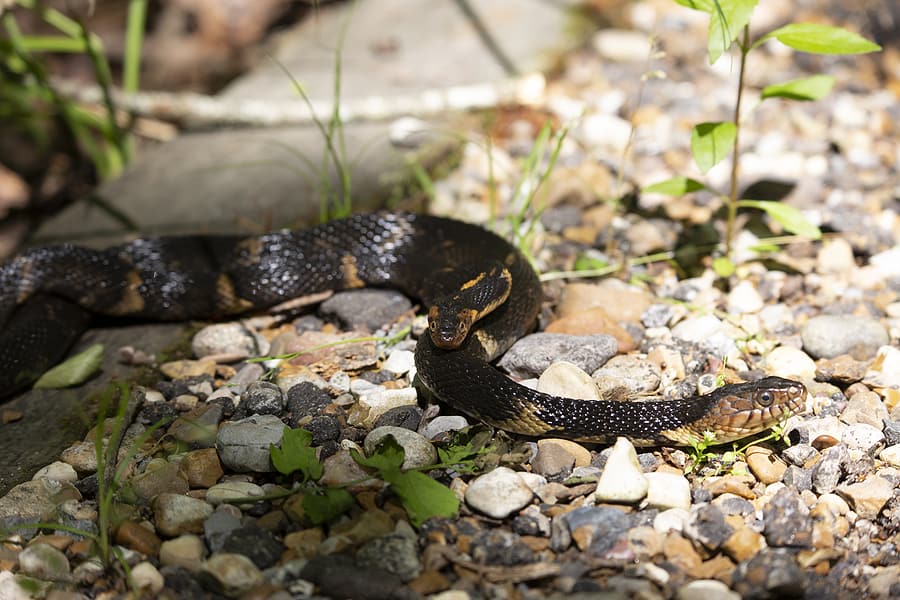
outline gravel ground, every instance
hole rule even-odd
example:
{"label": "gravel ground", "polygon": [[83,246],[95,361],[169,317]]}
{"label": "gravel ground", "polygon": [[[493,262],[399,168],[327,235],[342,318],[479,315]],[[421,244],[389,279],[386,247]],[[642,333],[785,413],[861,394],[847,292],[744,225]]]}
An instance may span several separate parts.
{"label": "gravel ground", "polygon": [[[287,323],[268,317],[210,325],[193,336],[191,358],[160,364],[160,384],[133,391],[134,420],[120,446],[139,450],[122,478],[114,539],[121,556],[107,571],[89,556],[89,542],[67,529],[17,532],[0,549],[0,597],[103,597],[126,593],[127,578],[149,596],[275,598],[628,598],[887,598],[900,596],[900,348],[900,222],[898,218],[896,50],[871,58],[809,58],[765,48],[750,62],[749,90],[823,69],[837,78],[836,91],[819,103],[748,102],[740,180],[761,194],[775,190],[827,234],[816,243],[794,238],[758,253],[765,230],[782,233],[776,223],[748,212],[739,219],[735,272],[725,280],[714,275],[709,258],[672,260],[698,233],[723,226],[718,197],[702,191],[673,200],[659,195],[632,193],[628,211],[614,211],[606,200],[681,173],[726,188],[730,168],[726,161],[702,177],[690,161],[690,129],[695,123],[729,117],[737,70],[726,60],[704,69],[704,25],[690,12],[668,3],[643,2],[630,11],[632,30],[598,32],[591,47],[567,56],[540,109],[498,111],[489,162],[474,130],[456,168],[435,184],[431,211],[483,223],[492,213],[490,181],[497,183],[498,214],[514,213],[522,199],[511,197],[544,118],[572,126],[539,199],[547,208],[532,220],[532,256],[544,275],[577,269],[587,260],[660,255],[660,260],[631,262],[616,278],[547,278],[540,332],[519,341],[499,366],[526,383],[574,397],[689,396],[718,373],[733,381],[767,373],[801,380],[809,390],[806,413],[786,422],[783,438],[709,448],[702,460],[688,448],[637,448],[623,438],[609,447],[511,437],[424,402],[413,387],[415,338],[425,329],[410,300],[388,290],[338,293],[311,313]],[[97,461],[92,434],[0,500],[0,525],[5,528],[44,520],[94,532],[98,526]],[[419,521],[399,490],[374,477],[351,457],[377,455],[378,440],[390,434],[405,451],[403,469],[433,466],[462,430],[483,450],[470,468],[423,469],[460,501],[458,514]],[[285,428],[305,428],[322,467],[318,482],[349,491],[352,505],[344,515],[321,524],[272,463],[268,445],[280,444]],[[412,334],[384,341],[360,341],[314,350],[282,365],[275,375],[247,358],[303,350],[372,333],[391,337],[408,325]],[[642,24],[658,19],[666,24],[657,44],[666,54],[647,63],[649,48]],[[659,68],[667,75],[644,83],[642,104],[633,111],[641,74]],[[618,176],[633,114],[637,127],[622,177]],[[761,21],[803,20],[773,10]],[[166,426],[141,437],[159,419],[171,419]]]}

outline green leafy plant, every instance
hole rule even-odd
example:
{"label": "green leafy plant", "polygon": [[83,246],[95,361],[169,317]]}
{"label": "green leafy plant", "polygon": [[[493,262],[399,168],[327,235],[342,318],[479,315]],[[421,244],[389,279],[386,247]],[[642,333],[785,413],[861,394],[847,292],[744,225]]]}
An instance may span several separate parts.
{"label": "green leafy plant", "polygon": [[[423,472],[441,469],[452,469],[458,472],[474,472],[477,468],[477,458],[491,449],[483,440],[464,436],[457,437],[455,442],[438,448],[439,463],[412,469],[402,469],[406,453],[392,436],[387,436],[368,457],[352,449],[351,456],[359,465],[374,471],[372,477],[388,483],[408,514],[412,523],[417,526],[433,516],[454,516],[459,510],[459,501],[451,490]],[[277,499],[296,494],[302,494],[301,508],[313,524],[327,523],[350,510],[355,504],[354,497],[344,488],[371,478],[351,482],[339,487],[324,486],[316,482],[323,474],[323,466],[311,445],[312,435],[304,429],[287,429],[283,434],[281,446],[270,446],[270,454],[274,467],[286,477],[298,472],[302,478],[299,484],[290,490],[261,497],[232,499],[228,501],[238,504],[266,499]]]}
{"label": "green leafy plant", "polygon": [[771,426],[766,434],[759,437],[755,437],[740,447],[737,442],[732,442],[732,449],[719,454],[711,453],[708,448],[717,444],[715,434],[710,431],[705,431],[701,439],[694,438],[689,441],[691,449],[690,456],[691,461],[685,471],[687,475],[705,464],[716,460],[718,464],[715,474],[719,474],[727,468],[731,469],[731,473],[737,475],[744,473],[734,472],[734,466],[739,460],[743,460],[749,447],[768,441],[780,441],[789,446],[790,442],[786,436],[786,418]]}
{"label": "green leafy plant", "polygon": [[[57,116],[81,151],[89,157],[98,175],[105,179],[117,175],[128,161],[132,153],[132,143],[126,127],[120,126],[116,119],[116,107],[112,98],[113,79],[100,38],[89,31],[84,21],[78,16],[69,16],[36,0],[16,0],[15,4],[30,11],[58,33],[51,35],[29,35],[22,32],[13,10],[0,11],[0,19],[7,38],[0,41],[0,115],[10,118],[39,142],[46,141],[47,123]],[[98,115],[69,100],[55,89],[42,55],[46,53],[83,53],[90,59],[96,81],[103,94],[103,114]],[[122,73],[123,89],[127,92],[138,91],[139,69],[147,0],[131,0],[129,6],[125,54]]]}
{"label": "green leafy plant", "polygon": [[[708,45],[707,52],[710,65],[735,46],[739,60],[738,80],[734,111],[731,120],[699,123],[692,129],[691,152],[697,166],[703,174],[730,155],[732,161],[728,193],[717,192],[702,182],[681,175],[646,187],[642,191],[677,196],[701,190],[709,190],[723,197],[727,211],[724,241],[724,253],[714,264],[718,274],[728,276],[734,269],[731,257],[738,208],[750,208],[764,211],[788,232],[812,239],[818,239],[822,233],[793,207],[778,202],[739,197],[738,182],[742,117],[741,108],[746,89],[745,85],[747,55],[772,38],[797,51],[821,54],[862,54],[880,50],[880,46],[842,28],[812,23],[792,23],[769,32],[754,40],[750,38],[749,22],[758,0],[674,0],[680,5],[709,14]],[[761,93],[761,100],[773,98],[800,101],[818,100],[829,93],[835,81],[831,76],[818,74],[812,76],[766,86]]]}

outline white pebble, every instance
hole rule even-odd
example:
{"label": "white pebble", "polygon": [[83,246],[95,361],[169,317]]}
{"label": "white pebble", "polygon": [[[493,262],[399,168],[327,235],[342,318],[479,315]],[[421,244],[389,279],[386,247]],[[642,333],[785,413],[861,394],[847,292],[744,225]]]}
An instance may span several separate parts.
{"label": "white pebble", "polygon": [[382,364],[382,369],[399,376],[408,373],[414,366],[414,353],[407,350],[394,350]]}
{"label": "white pebble", "polygon": [[677,508],[687,510],[691,507],[691,495],[690,484],[686,478],[676,473],[660,472],[654,472],[643,475],[648,482],[647,503],[650,508],[656,508],[664,510]]}
{"label": "white pebble", "polygon": [[470,483],[465,493],[465,501],[472,508],[493,518],[502,519],[520,510],[529,504],[533,497],[533,492],[518,473],[506,467],[498,467],[490,472],[477,478]]}
{"label": "white pebble", "polygon": [[590,375],[573,363],[565,361],[559,361],[551,364],[541,375],[538,381],[537,390],[551,395],[588,400],[600,400],[599,390],[595,382]]}
{"label": "white pebble", "polygon": [[594,498],[599,502],[613,502],[633,504],[641,501],[647,494],[649,483],[642,470],[634,447],[629,440],[623,437],[619,437],[614,445],[598,482]]}

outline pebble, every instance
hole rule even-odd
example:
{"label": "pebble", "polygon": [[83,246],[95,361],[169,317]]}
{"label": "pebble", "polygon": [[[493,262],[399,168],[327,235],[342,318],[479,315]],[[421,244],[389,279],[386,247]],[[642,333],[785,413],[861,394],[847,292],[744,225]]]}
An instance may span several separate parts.
{"label": "pebble", "polygon": [[285,398],[279,386],[269,382],[258,381],[248,385],[240,397],[240,408],[246,410],[248,414],[253,415],[261,414],[280,415],[285,405]]}
{"label": "pebble", "polygon": [[186,453],[179,464],[179,469],[186,479],[189,487],[206,489],[212,486],[222,477],[224,473],[218,454],[214,448],[203,448]]}
{"label": "pebble", "polygon": [[818,252],[817,257],[816,272],[822,274],[831,274],[844,276],[856,269],[856,265],[852,247],[844,238],[833,238],[824,241]]}
{"label": "pebble", "polygon": [[471,541],[469,552],[474,560],[479,564],[503,566],[513,566],[533,562],[535,558],[534,553],[522,540],[517,534],[501,529],[479,531]]}
{"label": "pebble", "polygon": [[35,543],[27,547],[18,554],[19,571],[23,574],[40,580],[57,581],[64,581],[68,579],[70,574],[70,565],[65,553],[50,545],[42,543]]}
{"label": "pebble", "polygon": [[893,495],[894,485],[880,476],[874,475],[867,477],[863,482],[841,485],[836,489],[837,493],[846,499],[860,518],[874,520],[888,501]]}
{"label": "pebble", "polygon": [[620,62],[641,61],[646,61],[651,51],[650,38],[645,34],[638,31],[615,29],[603,29],[592,36],[591,44],[600,56],[607,59]]}
{"label": "pebble", "polygon": [[468,420],[464,417],[457,415],[439,415],[427,423],[421,433],[429,440],[434,440],[449,432],[461,430],[469,426]]}
{"label": "pebble", "polygon": [[563,361],[558,361],[551,364],[541,375],[538,380],[537,390],[550,395],[589,400],[600,400],[600,395],[594,380],[587,373],[571,362]]}
{"label": "pebble", "polygon": [[74,482],[78,480],[78,475],[76,471],[70,464],[60,461],[55,461],[38,470],[31,479],[34,480],[42,478],[63,482]]}
{"label": "pebble", "polygon": [[[344,485],[359,480],[363,480],[368,477],[368,473],[359,465],[353,459],[349,451],[342,449],[323,460],[323,474],[319,481],[321,485],[334,487]],[[350,489],[358,489],[359,486],[351,486]],[[371,485],[375,485],[374,481]]]}
{"label": "pebble", "polygon": [[391,323],[398,319],[408,312],[412,307],[410,300],[401,293],[393,290],[387,290],[369,288],[335,293],[318,307],[320,314],[326,317],[337,321],[346,329],[354,330],[375,331],[383,327],[385,323]]}
{"label": "pebble", "polygon": [[179,360],[163,363],[159,367],[160,372],[170,379],[177,380],[205,376],[211,377],[215,375],[216,363],[214,360],[204,358],[199,360]]}
{"label": "pebble", "polygon": [[748,280],[742,280],[728,293],[727,300],[727,311],[731,314],[740,314],[757,313],[764,307],[764,300],[752,282]]}
{"label": "pebble", "polygon": [[631,504],[635,504],[641,501],[647,494],[649,485],[638,460],[636,450],[629,440],[623,437],[619,437],[607,459],[604,469],[598,481],[595,496],[596,502],[609,502]]}
{"label": "pebble", "polygon": [[56,516],[56,510],[58,506],[69,500],[81,500],[81,494],[72,484],[44,478],[28,481],[15,486],[0,499],[0,529],[7,530],[12,530],[18,525],[53,520]]}
{"label": "pebble", "polygon": [[866,424],[876,428],[881,431],[884,421],[889,419],[889,413],[884,403],[876,393],[867,391],[861,391],[851,396],[840,416],[840,420],[850,425],[857,424]]}
{"label": "pebble", "polygon": [[241,512],[239,508],[227,504],[223,504],[218,506],[212,514],[203,523],[203,532],[205,540],[212,552],[219,552],[222,548],[224,541],[231,532],[241,526]]}
{"label": "pebble", "polygon": [[263,336],[256,334],[239,322],[211,324],[203,328],[195,334],[191,342],[191,348],[194,356],[201,358],[209,356],[226,356],[235,361],[254,356],[265,356],[269,351],[269,342]]}
{"label": "pebble", "polygon": [[375,391],[361,396],[351,411],[348,420],[351,425],[367,429],[371,429],[379,418],[390,409],[402,406],[416,405],[418,401],[417,391],[412,387],[394,389],[384,389],[380,391]]}
{"label": "pebble", "polygon": [[857,450],[869,456],[875,456],[884,446],[885,438],[880,428],[864,423],[856,423],[858,424],[848,425],[844,430],[841,438],[841,442],[846,445],[849,450]]}
{"label": "pebble", "polygon": [[603,307],[595,307],[573,315],[557,319],[546,326],[544,335],[556,334],[577,335],[610,335],[616,340],[618,351],[623,352],[629,352],[637,347],[631,334],[614,320]]}
{"label": "pebble", "polygon": [[374,424],[374,428],[386,426],[400,427],[414,431],[418,429],[422,419],[423,413],[422,409],[415,405],[407,405],[393,408],[388,410],[379,417]]}
{"label": "pebble", "polygon": [[813,488],[817,493],[822,494],[828,493],[834,491],[838,484],[842,475],[843,466],[848,462],[849,458],[847,448],[842,445],[836,445],[825,449],[820,460],[813,466],[812,475],[812,480]]}
{"label": "pebble", "polygon": [[591,453],[582,445],[568,439],[554,438],[543,438],[537,441],[538,450],[545,445],[555,445],[561,447],[574,458],[574,468],[590,467],[592,458]]}
{"label": "pebble", "polygon": [[285,546],[270,532],[254,524],[234,529],[225,536],[222,543],[221,552],[228,553],[238,553],[250,559],[257,568],[264,569],[274,566],[285,550]]}
{"label": "pebble", "polygon": [[269,449],[270,445],[280,446],[282,435],[287,426],[275,415],[256,415],[237,421],[223,423],[219,429],[216,438],[216,448],[222,463],[229,469],[240,472],[269,472],[274,471],[270,458]]}
{"label": "pebble", "polygon": [[810,547],[812,543],[811,535],[812,525],[809,516],[809,511],[796,491],[783,487],[772,497],[763,510],[764,533],[768,546],[779,547]]}
{"label": "pebble", "polygon": [[471,481],[465,492],[465,502],[474,509],[493,518],[502,519],[520,510],[529,504],[534,496],[531,489],[515,471],[506,467],[498,467],[488,473],[480,476]]}
{"label": "pebble", "polygon": [[241,554],[229,553],[218,553],[211,556],[205,563],[203,567],[203,573],[212,578],[213,586],[219,593],[229,597],[237,597],[263,582],[263,577],[262,573],[249,558]]}
{"label": "pebble", "polygon": [[765,537],[758,532],[746,526],[742,526],[737,528],[728,539],[724,542],[722,547],[727,555],[737,562],[748,560],[766,547]]}
{"label": "pebble", "polygon": [[787,469],[787,465],[778,458],[770,449],[759,446],[750,446],[745,453],[747,464],[750,470],[757,479],[764,484],[769,484],[777,481],[781,481]]}
{"label": "pebble", "polygon": [[203,521],[213,513],[212,505],[204,501],[188,496],[166,493],[157,495],[152,505],[154,512],[154,525],[159,532],[168,537],[173,537],[186,533],[199,533],[203,531]]}
{"label": "pebble", "polygon": [[351,557],[343,555],[325,556],[320,555],[308,561],[300,573],[300,578],[312,582],[318,587],[317,595],[328,598],[350,598],[361,600],[373,600],[387,598],[406,598],[400,577],[380,569],[357,565]]}
{"label": "pebble", "polygon": [[435,464],[437,460],[437,453],[434,447],[426,437],[411,430],[398,427],[384,426],[372,430],[365,438],[364,447],[368,456],[376,452],[380,442],[389,435],[393,437],[405,452],[402,469],[413,469]]}
{"label": "pebble", "polygon": [[656,531],[663,534],[673,531],[677,533],[682,532],[690,517],[689,509],[681,508],[671,508],[658,513],[653,520],[653,526]]}
{"label": "pebble", "polygon": [[849,315],[819,315],[808,320],[801,329],[801,336],[804,350],[814,358],[832,358],[847,353],[858,360],[873,358],[880,347],[889,343],[888,333],[877,320]]}
{"label": "pebble", "polygon": [[806,579],[803,572],[798,566],[792,554],[787,549],[778,549],[761,552],[746,562],[739,564],[733,575],[732,589],[744,598],[794,598],[803,597],[806,584]]}
{"label": "pebble", "polygon": [[152,563],[145,561],[131,567],[129,575],[130,581],[133,588],[144,593],[157,594],[162,590],[165,584],[163,576]]}
{"label": "pebble", "polygon": [[691,581],[678,588],[675,595],[676,600],[741,600],[741,595],[729,589],[727,585],[721,581],[708,579],[700,579]]}
{"label": "pebble", "polygon": [[646,502],[648,507],[662,510],[675,509],[689,510],[691,504],[691,493],[690,484],[686,478],[679,474],[666,472],[652,472],[643,474],[648,483]]}
{"label": "pebble", "polygon": [[[373,568],[394,574],[404,582],[410,581],[419,575],[423,568],[415,538],[400,534],[391,534],[370,540],[364,544],[356,553],[356,562],[358,566]],[[477,559],[473,550],[473,558]]]}
{"label": "pebble", "polygon": [[618,352],[618,345],[615,339],[606,335],[573,335],[542,333],[535,333],[519,339],[498,362],[498,366],[518,379],[537,377],[549,368],[553,362],[563,360],[574,364],[586,372],[593,372]]}
{"label": "pebble", "polygon": [[892,346],[883,346],[878,349],[876,358],[870,365],[862,382],[871,387],[896,389],[900,388],[900,349]]}
{"label": "pebble", "polygon": [[691,508],[691,516],[684,528],[685,536],[712,551],[716,551],[723,546],[735,530],[725,520],[725,516],[718,506],[711,504],[699,504]]}
{"label": "pebble", "polygon": [[211,447],[215,445],[218,426],[223,417],[223,407],[214,403],[199,406],[175,420],[169,427],[168,432],[173,438],[192,447]]}
{"label": "pebble", "polygon": [[414,353],[408,350],[394,349],[382,365],[383,370],[398,376],[405,375],[415,368],[414,357]]}
{"label": "pebble", "polygon": [[531,462],[533,471],[545,477],[550,481],[561,481],[570,475],[575,463],[575,457],[570,454],[566,449],[559,445],[546,443],[538,446],[538,450]]}
{"label": "pebble", "polygon": [[636,287],[628,285],[614,278],[609,278],[595,284],[591,283],[573,282],[566,285],[557,308],[558,316],[565,317],[576,315],[596,307],[603,307],[613,320],[634,323],[639,323],[642,315],[651,305],[651,297],[647,292]]}
{"label": "pebble", "polygon": [[189,486],[186,478],[178,464],[169,462],[163,459],[155,459],[148,463],[144,472],[132,477],[130,481],[132,489],[139,499],[143,501],[150,501],[159,494],[165,492],[184,494],[188,492]]}
{"label": "pebble", "polygon": [[657,364],[639,356],[631,355],[619,355],[613,357],[603,366],[593,372],[590,377],[596,382],[595,387],[599,388],[599,395],[605,399],[620,400],[637,396],[647,396],[658,390],[661,382],[661,371]]}
{"label": "pebble", "polygon": [[161,541],[148,525],[147,527],[133,521],[125,521],[115,530],[115,539],[116,543],[148,556],[156,556],[160,549]]}
{"label": "pebble", "polygon": [[159,551],[159,561],[162,566],[170,566],[183,568],[193,572],[199,571],[203,565],[203,561],[206,555],[206,548],[200,536],[189,534],[184,534],[173,539],[162,542]]}
{"label": "pebble", "polygon": [[262,487],[251,482],[234,480],[236,481],[228,481],[211,486],[207,491],[205,498],[207,502],[214,506],[217,506],[225,502],[241,498],[251,498],[263,496],[265,493]]}
{"label": "pebble", "polygon": [[894,444],[883,449],[879,454],[879,458],[886,463],[894,467],[900,467],[900,444]]}
{"label": "pebble", "polygon": [[703,316],[690,317],[672,327],[671,334],[675,339],[695,344],[705,351],[709,352],[719,357],[727,357],[729,361],[739,358],[740,354],[734,341],[727,331],[724,323],[713,315],[708,314]]}
{"label": "pebble", "polygon": [[767,354],[765,360],[765,371],[767,375],[772,375],[790,379],[811,380],[815,377],[817,369],[815,361],[800,349],[789,346],[779,346]]}

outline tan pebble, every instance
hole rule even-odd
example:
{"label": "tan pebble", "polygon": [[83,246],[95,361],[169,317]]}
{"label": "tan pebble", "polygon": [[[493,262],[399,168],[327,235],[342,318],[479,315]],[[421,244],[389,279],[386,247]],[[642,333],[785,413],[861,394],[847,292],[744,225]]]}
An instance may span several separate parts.
{"label": "tan pebble", "polygon": [[191,451],[185,455],[179,465],[181,471],[186,477],[191,488],[208,488],[215,484],[224,473],[217,452],[213,447]]}
{"label": "tan pebble", "polygon": [[652,363],[657,365],[661,373],[664,386],[674,381],[683,379],[685,376],[685,367],[682,355],[678,352],[665,346],[660,345],[652,349],[647,355],[647,360]]}
{"label": "tan pebble", "polygon": [[167,377],[174,380],[205,375],[214,376],[216,368],[216,362],[206,359],[199,360],[180,360],[164,363],[159,368],[161,373]]}
{"label": "tan pebble", "polygon": [[771,351],[765,358],[765,374],[794,379],[814,379],[816,371],[816,362],[800,349],[789,346],[780,346]]}
{"label": "tan pebble", "polygon": [[749,469],[758,480],[767,485],[781,480],[786,472],[787,465],[772,453],[770,449],[759,446],[750,446],[746,451],[746,459]]}
{"label": "tan pebble", "polygon": [[562,333],[573,335],[609,334],[618,341],[618,351],[624,353],[634,350],[636,346],[634,341],[630,334],[613,320],[609,316],[603,308],[597,307],[571,316],[555,320],[548,325],[545,331],[549,333]]}
{"label": "tan pebble", "polygon": [[726,476],[717,478],[710,478],[702,482],[702,487],[708,490],[714,497],[726,493],[731,493],[749,500],[756,498],[756,494],[751,489],[747,481],[735,476]]}
{"label": "tan pebble", "polygon": [[579,444],[570,440],[557,438],[545,438],[537,442],[539,448],[544,444],[556,444],[561,446],[570,454],[575,457],[574,467],[582,467],[589,466],[592,460],[591,453],[585,448]]}
{"label": "tan pebble", "polygon": [[541,552],[549,548],[550,540],[547,538],[537,536],[523,535],[519,539],[534,552]]}
{"label": "tan pebble", "polygon": [[827,434],[823,434],[816,437],[811,443],[814,448],[819,451],[835,446],[841,442],[834,437]]}
{"label": "tan pebble", "polygon": [[284,536],[284,545],[295,552],[298,558],[308,559],[317,555],[324,536],[321,528],[312,528],[299,531],[292,532]]}
{"label": "tan pebble", "polygon": [[627,542],[634,553],[636,560],[641,561],[650,560],[654,557],[663,553],[664,540],[663,535],[658,532],[651,526],[640,526],[628,531],[626,536]]}
{"label": "tan pebble", "polygon": [[761,534],[745,526],[737,529],[734,532],[725,542],[723,546],[724,551],[735,561],[740,562],[751,558],[766,546],[764,538]]}
{"label": "tan pebble", "polygon": [[420,595],[425,596],[437,593],[449,589],[451,582],[447,577],[438,571],[434,570],[424,570],[415,578],[410,581],[406,584],[412,591]]}
{"label": "tan pebble", "polygon": [[700,565],[688,570],[689,574],[698,579],[715,579],[727,581],[731,579],[731,574],[737,566],[727,557],[722,555],[718,555],[705,561]]}
{"label": "tan pebble", "polygon": [[115,537],[116,543],[124,546],[148,556],[156,556],[160,550],[161,541],[159,537],[150,529],[132,521],[126,521],[117,529]]}
{"label": "tan pebble", "polygon": [[699,566],[702,562],[701,556],[697,553],[690,541],[675,533],[668,533],[665,538],[663,546],[663,553],[668,560],[685,570],[689,571]]}
{"label": "tan pebble", "polygon": [[577,547],[580,551],[585,551],[589,548],[595,531],[593,526],[583,526],[575,529],[571,532],[572,539]]}
{"label": "tan pebble", "polygon": [[20,411],[9,409],[5,409],[0,412],[0,422],[4,425],[21,420],[25,414]]}
{"label": "tan pebble", "polygon": [[832,524],[824,521],[817,521],[813,523],[812,532],[812,545],[814,548],[821,549],[833,548],[835,544],[835,533]]}
{"label": "tan pebble", "polygon": [[585,225],[571,226],[563,228],[562,236],[567,240],[590,247],[595,245],[599,234],[600,230],[594,227]]}
{"label": "tan pebble", "polygon": [[571,362],[565,361],[558,361],[553,363],[543,372],[538,380],[537,391],[551,395],[588,400],[600,400],[600,394],[596,384],[590,375]]}

